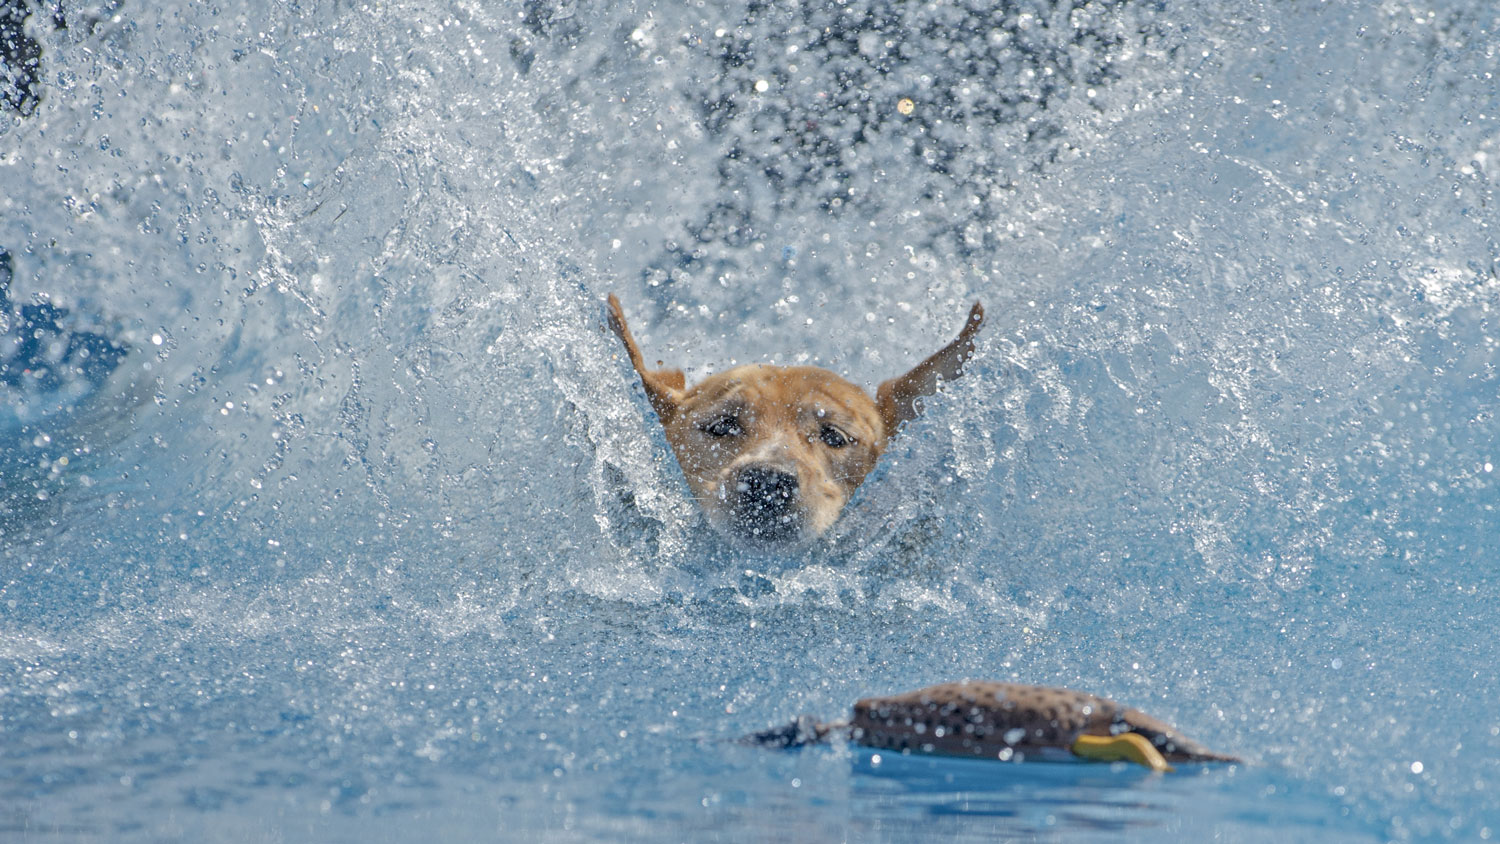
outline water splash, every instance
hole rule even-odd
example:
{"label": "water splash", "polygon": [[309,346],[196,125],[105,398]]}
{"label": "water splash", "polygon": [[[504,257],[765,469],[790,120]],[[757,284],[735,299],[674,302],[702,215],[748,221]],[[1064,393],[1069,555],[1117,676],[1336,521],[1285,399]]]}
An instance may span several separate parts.
{"label": "water splash", "polygon": [[[828,804],[917,834],[950,816],[956,836],[998,831],[928,791],[926,769],[890,777],[846,752],[797,760],[732,754],[682,736],[732,736],[805,710],[833,715],[856,697],[967,675],[1081,686],[1149,709],[1262,767],[1184,781],[1172,801],[1131,806],[1154,785],[1083,776],[1064,827],[1240,829],[1249,790],[1279,808],[1245,834],[1268,838],[1278,821],[1360,837],[1470,837],[1492,828],[1497,727],[1483,709],[1495,595],[1496,310],[1494,12],[1474,3],[1281,10],[1246,1],[1200,10],[1150,3],[715,7],[528,2],[516,15],[475,4],[407,2],[360,7],[98,4],[69,10],[66,28],[26,25],[41,54],[35,108],[0,123],[0,243],[12,258],[0,360],[69,361],[74,337],[112,366],[61,366],[59,384],[6,385],[0,610],[10,804],[43,821],[66,811],[102,835],[151,837],[162,813],[199,823],[284,800],[291,819],[388,817],[400,829],[431,808],[468,832],[487,827],[448,795],[462,793],[561,826],[626,837],[725,824],[773,806],[817,829],[833,829]],[[827,541],[789,559],[740,554],[709,537],[598,307],[609,289],[629,302],[643,348],[697,376],[741,360],[821,363],[870,385],[901,371],[944,341],[973,298],[992,314],[972,368],[903,433]],[[1046,834],[1044,816],[1008,832]]]}

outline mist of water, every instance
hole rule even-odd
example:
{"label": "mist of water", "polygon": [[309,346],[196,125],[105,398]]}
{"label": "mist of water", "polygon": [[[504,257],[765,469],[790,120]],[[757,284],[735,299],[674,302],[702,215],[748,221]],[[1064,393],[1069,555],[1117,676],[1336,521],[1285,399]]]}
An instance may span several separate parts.
{"label": "mist of water", "polygon": [[[359,818],[449,809],[469,833],[496,820],[443,795],[468,792],[479,806],[520,806],[538,827],[631,837],[714,827],[769,805],[830,831],[829,803],[863,816],[921,814],[838,755],[787,761],[683,741],[736,734],[804,710],[835,714],[857,697],[970,675],[1074,686],[1128,700],[1254,761],[1271,788],[1310,796],[1311,814],[1352,835],[1468,838],[1493,829],[1500,728],[1493,707],[1499,376],[1495,13],[1484,4],[900,4],[843,4],[98,4],[66,8],[67,27],[28,21],[43,58],[36,110],[0,116],[0,244],[12,258],[0,360],[28,373],[0,383],[0,685],[10,793],[44,820],[71,806],[90,830],[156,829],[158,812],[189,807],[187,827],[263,799]],[[971,368],[902,433],[828,539],[777,558],[727,548],[706,530],[600,307],[608,291],[620,293],[647,355],[700,376],[752,359],[827,366],[872,387],[950,340],[973,299],[991,314]],[[122,353],[91,369],[69,350],[78,337]],[[824,783],[804,802],[776,790],[790,770]],[[1234,776],[1194,787],[1235,793]]]}

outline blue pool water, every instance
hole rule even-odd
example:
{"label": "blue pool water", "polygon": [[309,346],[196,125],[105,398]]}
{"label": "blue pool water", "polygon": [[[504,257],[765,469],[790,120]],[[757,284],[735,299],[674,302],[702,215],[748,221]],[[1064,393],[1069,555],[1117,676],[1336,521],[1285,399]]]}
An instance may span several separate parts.
{"label": "blue pool water", "polygon": [[[33,101],[0,111],[0,396],[0,839],[25,841],[782,840],[1058,839],[1473,840],[1500,834],[1499,643],[1500,196],[1500,14],[1490,2],[1357,2],[614,3],[576,0],[240,4],[103,0],[31,17],[23,33],[40,48]],[[815,362],[873,386],[948,341],[975,298],[991,314],[972,366],[900,437],[829,538],[802,554],[746,556],[707,536],[645,400],[601,318],[608,291],[619,292],[646,352],[699,376],[737,361]],[[842,745],[776,753],[723,741],[806,712],[834,718],[854,700],[964,676],[1063,685],[1118,698],[1248,762],[1158,775],[1108,765],[1006,765],[879,755]]]}

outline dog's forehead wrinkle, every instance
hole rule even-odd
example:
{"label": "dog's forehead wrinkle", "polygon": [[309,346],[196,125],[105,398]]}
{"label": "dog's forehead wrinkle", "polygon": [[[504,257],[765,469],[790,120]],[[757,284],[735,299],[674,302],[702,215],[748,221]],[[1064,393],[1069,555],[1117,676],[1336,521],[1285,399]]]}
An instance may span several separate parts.
{"label": "dog's forehead wrinkle", "polygon": [[738,385],[726,385],[707,391],[691,393],[685,397],[683,403],[688,415],[702,423],[719,416],[733,416],[737,418],[752,415],[754,401],[749,401],[742,395]]}
{"label": "dog's forehead wrinkle", "polygon": [[799,409],[802,415],[810,416],[820,420],[832,422],[846,422],[857,418],[857,413],[850,403],[828,393],[819,393],[801,404]]}
{"label": "dog's forehead wrinkle", "polygon": [[737,417],[749,415],[750,408],[745,403],[734,398],[708,403],[697,409],[702,417],[707,418],[722,416],[732,416]]}
{"label": "dog's forehead wrinkle", "polygon": [[741,386],[741,382],[737,379],[720,376],[713,376],[692,387],[684,397],[684,401],[696,404],[705,404],[720,401],[736,392]]}

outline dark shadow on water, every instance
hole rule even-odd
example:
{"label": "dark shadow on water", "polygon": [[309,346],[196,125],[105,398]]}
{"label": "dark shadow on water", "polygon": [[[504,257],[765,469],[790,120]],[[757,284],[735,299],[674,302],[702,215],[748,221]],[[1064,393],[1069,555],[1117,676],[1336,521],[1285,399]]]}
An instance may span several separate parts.
{"label": "dark shadow on water", "polygon": [[115,392],[104,388],[128,356],[131,348],[114,338],[98,321],[43,300],[25,304],[12,299],[13,263],[9,252],[0,248],[0,535],[13,540],[52,509],[55,496],[73,478],[85,483],[86,471],[103,445],[114,440],[106,432],[135,400],[133,388]]}
{"label": "dark shadow on water", "polygon": [[19,305],[10,301],[10,288],[13,277],[12,259],[7,251],[0,247],[0,328],[0,384],[27,393],[54,394],[75,381],[96,388],[118,367],[127,349],[99,331],[83,327],[69,309],[55,306],[47,302]]}
{"label": "dark shadow on water", "polygon": [[25,32],[27,19],[40,13],[50,12],[53,26],[62,30],[66,25],[61,5],[33,4],[23,0],[0,0],[0,105],[26,117],[34,112],[39,101],[42,74],[41,59],[41,46]]}

